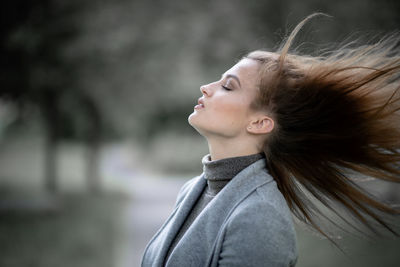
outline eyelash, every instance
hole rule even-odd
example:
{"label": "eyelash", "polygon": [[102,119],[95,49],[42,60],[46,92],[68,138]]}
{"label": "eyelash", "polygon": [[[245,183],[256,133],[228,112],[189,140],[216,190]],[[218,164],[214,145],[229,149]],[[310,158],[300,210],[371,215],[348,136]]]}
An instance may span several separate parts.
{"label": "eyelash", "polygon": [[222,85],[222,88],[228,91],[232,91],[233,90],[227,87]]}

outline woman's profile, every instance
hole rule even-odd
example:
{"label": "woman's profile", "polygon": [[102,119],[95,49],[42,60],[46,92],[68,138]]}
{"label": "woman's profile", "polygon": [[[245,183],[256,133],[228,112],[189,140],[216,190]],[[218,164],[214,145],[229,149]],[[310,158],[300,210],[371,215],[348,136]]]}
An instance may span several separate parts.
{"label": "woman's profile", "polygon": [[200,87],[201,95],[188,121],[208,142],[209,153],[202,158],[203,173],[187,182],[181,189],[173,212],[147,246],[142,261],[142,266],[295,266],[298,256],[295,233],[292,215],[330,239],[329,235],[318,222],[320,218],[327,218],[323,210],[330,210],[347,222],[346,211],[353,216],[357,223],[374,231],[380,227],[397,234],[384,215],[400,215],[400,210],[375,198],[355,183],[355,178],[367,176],[392,182],[400,183],[400,69],[399,38],[396,34],[383,38],[375,43],[356,47],[351,43],[317,57],[288,53],[292,40],[305,23],[317,13],[300,22],[278,51],[272,52],[258,50],[249,53],[223,74],[219,80]]}

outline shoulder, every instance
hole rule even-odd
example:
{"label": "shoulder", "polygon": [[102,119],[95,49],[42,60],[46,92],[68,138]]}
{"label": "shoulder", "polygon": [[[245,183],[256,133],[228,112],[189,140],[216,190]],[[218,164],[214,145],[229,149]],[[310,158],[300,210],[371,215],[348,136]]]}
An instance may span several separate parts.
{"label": "shoulder", "polygon": [[230,216],[230,225],[239,224],[239,225],[254,224],[264,229],[266,227],[273,228],[276,230],[280,227],[285,228],[282,230],[293,230],[293,222],[291,213],[283,196],[277,188],[275,181],[273,181],[259,187],[239,203]]}
{"label": "shoulder", "polygon": [[[247,266],[265,266],[259,264],[268,262],[267,266],[290,266],[296,262],[297,256],[296,236],[293,223],[292,216],[284,198],[276,186],[276,183],[273,181],[258,188],[238,204],[227,221],[223,249],[221,256],[222,262],[229,262],[228,266],[239,260],[236,258],[241,256],[249,261]],[[251,258],[245,256],[252,255]]]}

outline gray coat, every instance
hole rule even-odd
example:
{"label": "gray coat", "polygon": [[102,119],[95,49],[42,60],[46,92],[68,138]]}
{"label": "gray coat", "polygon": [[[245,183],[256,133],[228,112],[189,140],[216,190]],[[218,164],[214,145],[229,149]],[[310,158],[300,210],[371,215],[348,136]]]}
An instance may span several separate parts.
{"label": "gray coat", "polygon": [[203,174],[188,181],[182,188],[178,196],[174,211],[146,247],[142,262],[142,267],[154,266],[185,267],[222,266],[227,267],[242,266],[266,266],[270,267],[279,266],[294,266],[297,259],[296,237],[291,215],[284,198],[278,189],[276,183],[266,170],[265,159],[261,159],[244,169],[226,185],[198,216],[173,250],[166,263],[165,259],[170,245],[188,214],[206,185]]}

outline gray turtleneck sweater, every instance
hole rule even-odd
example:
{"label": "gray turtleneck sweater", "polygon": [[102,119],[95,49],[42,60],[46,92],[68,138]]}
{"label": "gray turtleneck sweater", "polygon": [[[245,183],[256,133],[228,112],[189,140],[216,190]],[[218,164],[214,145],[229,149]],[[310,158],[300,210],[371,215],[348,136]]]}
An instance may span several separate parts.
{"label": "gray turtleneck sweater", "polygon": [[224,186],[242,170],[258,160],[264,157],[264,153],[260,153],[251,155],[227,158],[212,161],[209,154],[205,155],[202,160],[204,177],[207,181],[207,185],[198,199],[179,231],[172,243],[167,255],[166,260],[168,259],[171,253],[177,244],[196,218],[211,200],[222,190]]}

